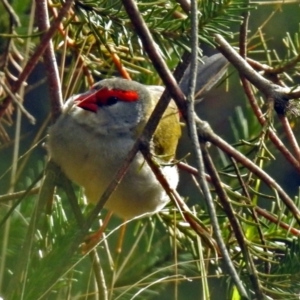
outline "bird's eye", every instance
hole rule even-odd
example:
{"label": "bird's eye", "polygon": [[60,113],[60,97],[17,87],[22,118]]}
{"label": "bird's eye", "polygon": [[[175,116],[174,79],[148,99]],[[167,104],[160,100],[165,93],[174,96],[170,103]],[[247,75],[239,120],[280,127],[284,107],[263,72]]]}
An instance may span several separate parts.
{"label": "bird's eye", "polygon": [[119,98],[114,96],[112,96],[108,98],[106,104],[106,105],[110,106],[116,104],[119,100]]}

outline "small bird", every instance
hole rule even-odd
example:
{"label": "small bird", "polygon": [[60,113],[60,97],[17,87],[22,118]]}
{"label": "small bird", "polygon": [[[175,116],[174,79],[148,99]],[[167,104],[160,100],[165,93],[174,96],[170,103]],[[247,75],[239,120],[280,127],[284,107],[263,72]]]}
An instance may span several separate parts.
{"label": "small bird", "polygon": [[[108,185],[112,180],[139,135],[142,131],[164,89],[159,86],[147,86],[140,83],[119,78],[101,80],[85,93],[70,97],[63,106],[63,112],[54,125],[51,126],[49,132],[48,149],[53,160],[72,181],[83,187],[87,200],[92,203],[97,203]],[[105,207],[120,217],[126,219],[158,212],[169,202],[169,198],[144,159],[141,153],[137,153],[122,181],[106,203]],[[177,168],[173,161],[181,131],[178,112],[175,104],[171,102],[164,114],[151,140],[150,151],[159,164],[162,172],[168,181],[171,188],[176,189],[179,180]],[[225,72],[228,64],[227,60],[219,53],[204,59],[206,63],[198,66],[197,91],[208,91],[222,76]],[[184,93],[188,93],[188,85],[189,69],[184,75],[180,85]]]}
{"label": "small bird", "polygon": [[[112,180],[139,135],[143,129],[160,96],[163,91],[162,87],[143,85],[137,82],[118,78],[101,80],[85,93],[73,96],[68,99],[63,107],[63,112],[56,122],[49,130],[48,149],[53,160],[72,181],[83,187],[87,200],[92,203],[97,203],[108,185]],[[152,214],[159,211],[169,202],[169,198],[144,159],[141,153],[137,153],[122,181],[106,203],[105,207],[113,212],[121,218],[128,219],[146,214]],[[175,104],[171,102],[163,116],[152,138],[150,148],[154,158],[159,162],[162,172],[168,181],[171,188],[176,189],[178,182],[178,173],[176,165],[172,164],[181,132],[178,110]]]}

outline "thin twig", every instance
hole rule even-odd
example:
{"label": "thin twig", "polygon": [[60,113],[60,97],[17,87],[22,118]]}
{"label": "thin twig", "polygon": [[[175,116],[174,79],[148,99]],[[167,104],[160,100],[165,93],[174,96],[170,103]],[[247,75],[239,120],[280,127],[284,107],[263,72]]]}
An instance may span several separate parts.
{"label": "thin twig", "polygon": [[[215,36],[215,41],[219,44],[218,48],[223,55],[229,60],[238,71],[242,74],[254,85],[263,93],[269,97],[273,90],[276,90],[277,86],[273,85],[270,81],[266,79],[258,73],[238,54],[221,35],[217,34]],[[285,94],[289,92],[289,89],[285,89],[279,86],[277,91]]]}
{"label": "thin twig", "polygon": [[[251,86],[249,82],[245,77],[241,76],[240,76],[243,87],[244,90],[253,111],[258,120],[263,127],[267,125],[267,121],[258,104],[256,100],[252,91]],[[278,137],[272,128],[268,127],[268,134],[270,139],[275,146],[282,154],[289,163],[300,172],[300,164],[297,160]]]}
{"label": "thin twig", "polygon": [[[243,21],[240,27],[239,45],[240,53],[240,54],[242,58],[247,59],[247,47],[248,29],[250,13],[251,12],[247,11],[243,13]],[[251,199],[248,190],[244,181],[243,180],[238,167],[235,160],[231,157],[231,160],[244,194],[247,198],[249,202],[250,203],[251,203]],[[259,221],[257,214],[257,213],[254,208],[251,208],[251,213],[254,220],[256,224],[257,229],[262,245],[266,246],[266,242]],[[265,271],[267,275],[270,271],[271,266],[270,262],[266,259],[265,264]],[[266,247],[263,247],[264,250],[267,254],[267,251]],[[246,81],[245,77],[243,80]]]}
{"label": "thin twig", "polygon": [[[32,71],[37,63],[39,59],[46,49],[48,45],[48,43],[52,37],[56,32],[59,25],[67,13],[71,6],[74,0],[66,0],[61,9],[57,18],[53,22],[49,30],[45,33],[43,38],[41,42],[32,55],[28,61],[22,72],[19,76],[17,81],[14,84],[11,90],[14,93],[16,93]],[[10,105],[11,99],[8,95],[2,102],[0,106],[0,118],[4,115],[6,108]]]}
{"label": "thin twig", "polygon": [[6,195],[0,197],[0,202],[8,201],[18,199],[11,206],[9,210],[0,222],[0,228],[5,224],[7,220],[15,210],[20,204],[28,195],[37,194],[40,192],[40,188],[34,188],[35,185],[42,179],[43,175],[43,173],[42,173],[37,176],[37,177],[31,184],[27,189],[28,190],[20,192],[14,193],[10,193]]}
{"label": "thin twig", "polygon": [[[222,206],[227,216],[233,230],[236,238],[245,260],[248,273],[249,278],[252,283],[257,300],[258,299],[263,299],[263,293],[258,278],[256,269],[251,255],[249,251],[247,243],[241,226],[236,217],[233,209],[225,191],[222,186],[219,176],[212,161],[209,153],[205,144],[202,145],[203,158],[205,162],[206,169],[211,177],[212,183],[214,186]],[[247,298],[247,293],[242,285],[242,294],[240,288],[239,286],[239,291],[242,296]],[[234,277],[241,285],[241,283],[239,278],[235,270],[235,273],[230,275],[238,277]],[[246,294],[243,294],[245,292]]]}
{"label": "thin twig", "polygon": [[[148,55],[154,67],[158,73],[167,89],[179,108],[181,112],[183,118],[186,119],[186,106],[185,97],[171,73],[162,57],[161,58],[160,52],[155,43],[148,28],[139,11],[137,6],[136,1],[130,0],[123,0],[122,2],[127,13],[135,29],[135,31],[141,40],[145,51]],[[165,101],[165,109],[170,101]],[[153,124],[153,126],[157,126],[157,124]]]}
{"label": "thin twig", "polygon": [[141,142],[140,150],[144,157],[147,163],[158,180],[175,206],[181,214],[184,220],[188,223],[198,236],[202,238],[207,245],[215,252],[219,255],[221,255],[218,245],[215,240],[211,237],[210,233],[206,228],[201,225],[201,223],[189,208],[177,192],[171,188],[168,181],[163,174],[157,163],[153,161],[152,155],[150,153],[149,148],[149,142]]}
{"label": "thin twig", "polygon": [[[219,49],[226,57],[238,70],[241,73],[253,84],[264,93],[267,95],[268,100],[273,100],[275,107],[282,104],[282,101],[285,102],[289,99],[291,95],[288,88],[284,88],[271,83],[256,72],[248,65],[246,61],[238,55],[225,40],[220,35],[216,35],[216,41],[220,44]],[[294,203],[281,187],[268,175],[262,170],[254,164],[243,155],[235,150],[218,136],[212,133],[211,129],[206,131],[206,138],[228,154],[233,156],[237,161],[241,163],[266,183],[270,187],[276,189],[282,200],[292,213],[299,224],[300,224],[300,211]],[[199,119],[199,127],[204,127],[203,126],[203,122]],[[205,132],[202,128],[201,131]]]}
{"label": "thin twig", "polygon": [[[251,89],[249,82],[245,79],[244,75],[240,72],[240,77],[251,106],[261,124],[264,126],[267,124],[264,116],[261,112],[259,107],[256,102]],[[298,162],[293,159],[293,166],[296,166],[300,172],[300,152],[299,147],[295,138],[290,128],[289,124],[284,116],[279,115],[285,129],[285,131],[297,157]],[[247,52],[247,41],[248,21],[250,12],[244,12],[244,21],[241,26],[240,31],[240,54],[242,58],[248,61],[246,56]],[[269,132],[270,138],[277,147],[278,148],[282,149],[282,146],[287,150],[281,153],[285,155],[288,151],[286,147],[282,145],[279,146],[278,140],[279,140],[273,130],[270,127]],[[271,73],[272,68],[266,65],[259,65],[260,68]],[[290,154],[285,156],[288,160],[288,161],[292,162],[291,159],[292,155]],[[255,61],[250,61],[253,63]]]}
{"label": "thin twig", "polygon": [[15,192],[16,193],[11,193],[4,195],[0,195],[0,203],[6,202],[11,200],[15,200],[21,198],[21,197],[24,198],[24,196],[33,195],[35,195],[39,193],[40,187],[37,187],[23,191]]}
{"label": "thin twig", "polygon": [[[56,167],[52,164],[48,164],[45,171],[46,175],[40,191],[39,199],[35,206],[35,208],[30,219],[30,223],[28,227],[26,236],[24,237],[24,241],[22,247],[16,260],[15,269],[12,277],[8,285],[6,296],[9,300],[18,297],[18,300],[22,298],[20,296],[24,289],[27,281],[26,275],[28,270],[28,265],[31,259],[24,259],[24,257],[29,258],[33,246],[33,242],[35,235],[36,228],[39,220],[40,220],[39,216],[43,213],[46,203],[52,199],[50,199],[53,195],[54,191],[54,184],[57,172]],[[23,195],[24,198],[27,195]]]}
{"label": "thin twig", "polygon": [[[80,70],[82,69],[84,75],[88,82],[89,86],[93,86],[94,80],[89,69],[86,64],[83,57],[80,52],[82,50],[78,50],[77,43],[76,45],[75,40],[69,37],[68,32],[69,26],[65,29],[62,23],[60,23],[59,27],[59,31],[64,38],[64,57],[67,46],[69,48],[67,49],[74,48],[75,52],[79,57],[80,64]],[[58,9],[55,7],[51,5],[49,8],[50,12],[51,11],[55,18],[59,17],[58,16]],[[63,82],[63,73],[64,68],[61,68],[61,82]],[[79,21],[77,20],[76,19],[76,15],[74,15],[75,19],[75,21]],[[61,60],[65,62],[65,58]],[[73,12],[74,11],[70,12],[73,13]]]}
{"label": "thin twig", "polygon": [[[47,45],[43,54],[43,59],[47,75],[49,91],[50,92],[52,119],[54,122],[61,113],[63,101],[62,100],[62,95],[58,69],[52,41],[51,38],[47,43]],[[36,10],[37,12],[36,17],[39,29],[42,32],[47,32],[50,26],[47,5],[47,0],[36,1]],[[41,44],[46,34],[46,33],[41,36]]]}
{"label": "thin twig", "polygon": [[[237,165],[235,160],[231,157],[231,160],[233,164],[233,166],[237,175],[238,180],[242,189],[243,193],[246,197],[249,200],[245,203],[251,204],[251,198],[245,183],[240,173],[240,171]],[[266,242],[264,236],[259,220],[255,207],[250,207],[250,212],[251,210],[252,217],[255,222],[259,237],[263,246],[266,246]],[[266,274],[270,273],[271,264],[270,263],[267,258],[267,249],[268,248],[264,247],[263,248],[266,253],[265,270]]]}
{"label": "thin twig", "polygon": [[191,0],[191,26],[192,30],[191,37],[191,43],[192,55],[190,69],[189,90],[187,98],[187,123],[190,137],[194,153],[195,153],[198,172],[197,180],[203,193],[207,206],[210,218],[217,242],[226,265],[233,280],[240,294],[246,299],[249,297],[240,279],[231,259],[223,239],[215,210],[213,201],[205,176],[204,164],[196,127],[195,119],[194,102],[195,88],[197,76],[198,45],[198,15],[197,0]]}
{"label": "thin twig", "polygon": [[[99,294],[99,299],[108,300],[108,291],[103,270],[100,262],[100,258],[95,247],[89,251],[88,255],[89,255],[91,261],[96,282]],[[77,198],[72,187],[70,180],[66,178],[62,173],[60,179],[60,183],[64,188],[68,198],[71,205],[72,210],[76,219],[79,229],[82,227],[85,221],[84,217],[78,204]]]}
{"label": "thin twig", "polygon": [[[239,152],[217,135],[213,133],[211,129],[207,130],[206,128],[206,134],[201,137],[209,141],[216,146],[229,155],[233,157],[236,161],[240,163],[247,168],[257,176],[268,185],[268,186],[276,191],[286,206],[291,212],[295,218],[299,225],[300,223],[300,212],[298,208],[295,204],[293,200],[289,197],[277,182],[264,171],[257,166],[250,160],[245,156]],[[199,132],[205,133],[205,129],[203,129],[203,122],[199,120]]]}
{"label": "thin twig", "polygon": [[189,14],[189,12],[191,8],[190,2],[187,0],[177,0],[177,1],[180,5],[183,11],[187,14]]}
{"label": "thin twig", "polygon": [[15,96],[14,92],[13,94],[7,85],[3,83],[1,86],[5,91],[7,95],[11,97],[12,100],[18,107],[23,114],[28,120],[33,126],[36,122],[35,118],[27,111],[21,102],[17,94]]}
{"label": "thin twig", "polygon": [[293,150],[298,161],[298,162],[300,166],[300,150],[299,145],[295,136],[291,128],[291,126],[286,116],[280,115],[279,114],[279,118],[283,127],[284,132],[287,138],[287,139],[291,145],[291,147]]}
{"label": "thin twig", "polygon": [[8,13],[10,16],[11,22],[12,20],[13,25],[17,26],[21,26],[21,24],[20,20],[18,16],[11,5],[10,4],[7,0],[1,0],[1,2],[2,2],[5,9]]}
{"label": "thin twig", "polygon": [[[262,216],[269,221],[273,223],[286,230],[293,235],[298,236],[300,236],[300,231],[293,227],[289,224],[283,222],[276,216],[274,216],[269,212],[257,206],[253,207],[257,213]],[[181,162],[177,164],[179,168],[180,169],[192,175],[196,176],[199,174],[198,173],[197,169],[185,163]],[[210,176],[206,174],[206,180],[210,182],[211,182],[211,180]],[[226,188],[225,184],[223,188]]]}
{"label": "thin twig", "polygon": [[273,83],[266,79],[257,72],[235,51],[233,49],[221,35],[217,34],[215,36],[215,41],[219,44],[218,48],[223,55],[232,63],[234,67],[265,95],[267,101],[273,101],[274,105],[274,108],[278,114],[285,114],[287,103],[289,99],[294,99],[298,97],[300,92],[299,89],[295,91],[291,92],[291,89],[286,87],[282,87]]}

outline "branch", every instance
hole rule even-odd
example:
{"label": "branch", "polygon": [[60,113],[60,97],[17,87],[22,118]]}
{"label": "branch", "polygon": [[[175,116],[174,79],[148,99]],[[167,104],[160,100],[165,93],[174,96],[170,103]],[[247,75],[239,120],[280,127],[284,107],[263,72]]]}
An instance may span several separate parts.
{"label": "branch", "polygon": [[[300,236],[300,231],[293,227],[292,228],[290,224],[285,223],[278,218],[278,217],[273,215],[269,212],[257,206],[254,207],[255,212],[261,216],[262,216],[267,220],[277,225],[283,229],[296,236]],[[198,170],[195,168],[189,165],[179,161],[178,165],[179,169],[184,171],[192,175],[197,176],[198,176]],[[206,179],[208,182],[212,182],[210,175],[206,175]],[[226,187],[227,186],[223,184],[223,188],[228,188],[230,187]],[[246,203],[252,205],[250,201]]]}
{"label": "branch", "polygon": [[203,140],[203,138],[210,142],[232,157],[238,162],[248,169],[264,182],[272,189],[276,190],[276,191],[286,206],[291,212],[295,218],[299,225],[300,223],[300,212],[298,208],[295,204],[293,200],[289,197],[277,182],[264,171],[256,165],[250,160],[245,156],[239,152],[234,148],[217,135],[209,128],[205,127],[202,120],[197,120],[199,137]]}
{"label": "branch", "polygon": [[[149,57],[154,67],[158,73],[167,89],[179,108],[183,118],[186,119],[186,107],[185,96],[182,92],[172,74],[168,68],[165,62],[161,56],[157,46],[153,39],[149,30],[138,9],[136,2],[132,0],[127,1],[123,0],[123,4],[126,11],[132,23],[137,34],[141,40],[145,51]],[[165,110],[169,103],[170,99],[165,103]]]}
{"label": "branch", "polygon": [[[52,40],[50,39],[47,43],[46,47],[43,54],[44,65],[45,65],[49,86],[51,109],[52,115],[52,119],[54,122],[61,113],[63,102],[62,96],[60,79],[55,55]],[[40,0],[36,2],[36,18],[39,28],[41,32],[46,32],[49,28],[50,24],[49,23],[49,17],[47,7],[47,0]],[[41,43],[43,43],[43,40],[46,34],[42,35]],[[59,22],[58,26],[61,24]]]}
{"label": "branch", "polygon": [[[44,35],[41,42],[32,55],[28,61],[22,72],[19,76],[17,81],[16,81],[11,89],[13,93],[16,93],[32,71],[37,63],[40,57],[46,49],[48,45],[48,43],[59,27],[60,24],[64,17],[67,13],[71,6],[74,0],[66,0],[66,1],[60,10],[58,17],[54,21],[49,29]],[[8,95],[2,102],[0,106],[0,119],[4,114],[6,109],[11,102],[11,99]]]}
{"label": "branch", "polygon": [[221,35],[215,34],[215,39],[219,46],[217,47],[220,51],[240,73],[244,76],[256,87],[263,93],[268,101],[272,101],[274,104],[274,108],[278,114],[285,114],[287,105],[289,99],[294,99],[296,93],[300,93],[299,90],[291,92],[290,88],[282,87],[272,83],[266,79],[258,73],[235,51],[233,49]]}
{"label": "branch", "polygon": [[[222,186],[219,176],[212,161],[207,148],[207,146],[204,142],[202,145],[203,156],[205,163],[206,168],[211,178],[212,183],[215,188],[217,194],[219,198],[221,204],[227,216],[244,257],[248,271],[249,279],[251,280],[257,299],[262,299],[264,298],[258,278],[256,269],[251,255],[241,226],[237,219],[234,211],[223,187]],[[247,294],[234,268],[230,269],[231,275],[235,280],[235,284],[239,283],[238,289],[239,287],[239,292],[243,297],[248,298]],[[230,267],[232,263],[229,253],[228,256],[224,256],[224,258],[227,263],[230,262]],[[218,231],[223,244],[223,239],[220,233],[222,231],[218,227]],[[215,208],[212,209],[215,210]]]}

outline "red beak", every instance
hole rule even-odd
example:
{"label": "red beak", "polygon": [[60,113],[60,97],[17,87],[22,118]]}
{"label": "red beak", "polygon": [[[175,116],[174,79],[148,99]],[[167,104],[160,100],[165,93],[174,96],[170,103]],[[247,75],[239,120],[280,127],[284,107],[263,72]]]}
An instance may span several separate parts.
{"label": "red beak", "polygon": [[97,101],[97,90],[93,89],[91,89],[86,92],[78,95],[74,102],[77,106],[83,109],[96,113],[98,108]]}

